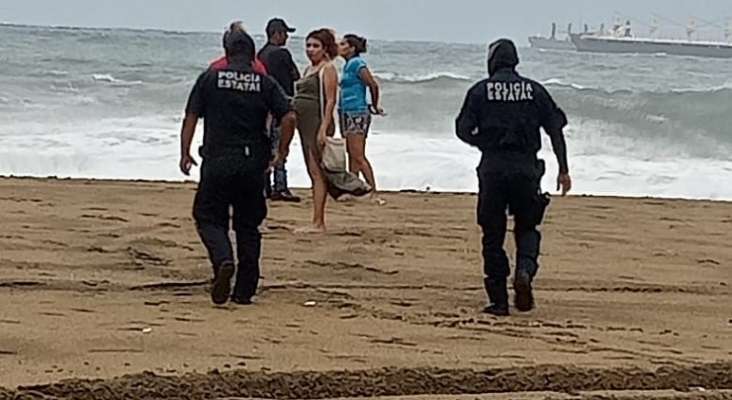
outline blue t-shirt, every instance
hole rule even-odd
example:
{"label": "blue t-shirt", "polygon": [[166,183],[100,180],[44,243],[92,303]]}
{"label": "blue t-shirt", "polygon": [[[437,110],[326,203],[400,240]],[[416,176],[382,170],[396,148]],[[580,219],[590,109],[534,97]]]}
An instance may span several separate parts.
{"label": "blue t-shirt", "polygon": [[355,56],[347,61],[343,68],[343,71],[340,83],[340,91],[339,110],[342,112],[368,112],[368,105],[366,97],[366,84],[360,79],[359,75],[362,69],[366,67],[365,61],[360,56]]}

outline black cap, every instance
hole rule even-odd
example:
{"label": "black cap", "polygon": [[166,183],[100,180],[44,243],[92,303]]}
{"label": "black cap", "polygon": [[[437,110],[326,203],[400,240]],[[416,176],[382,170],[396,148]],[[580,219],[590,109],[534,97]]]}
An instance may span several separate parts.
{"label": "black cap", "polygon": [[226,33],[224,39],[224,47],[229,55],[245,55],[254,58],[255,46],[254,41],[251,36],[242,30],[233,30]]}
{"label": "black cap", "polygon": [[272,18],[268,23],[266,27],[266,33],[270,34],[282,31],[285,32],[292,33],[296,31],[296,29],[289,26],[287,24],[283,19],[279,18]]}

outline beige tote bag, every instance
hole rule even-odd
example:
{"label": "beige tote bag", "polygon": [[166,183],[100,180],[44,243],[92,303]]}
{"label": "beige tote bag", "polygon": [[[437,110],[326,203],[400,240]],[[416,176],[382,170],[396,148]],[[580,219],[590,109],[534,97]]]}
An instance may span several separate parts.
{"label": "beige tote bag", "polygon": [[[326,138],[326,143],[322,158],[323,166],[327,171],[334,172],[344,172],[347,170],[346,157],[346,140],[343,138],[337,138],[334,136],[330,136]],[[325,97],[323,78],[324,74],[324,67],[322,67],[319,72],[320,90],[320,100],[321,118],[325,118],[325,105],[324,101]]]}

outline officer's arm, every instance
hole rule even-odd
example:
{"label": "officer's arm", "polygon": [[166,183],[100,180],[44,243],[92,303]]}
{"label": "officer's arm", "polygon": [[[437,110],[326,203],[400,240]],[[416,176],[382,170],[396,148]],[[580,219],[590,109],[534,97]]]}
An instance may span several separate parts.
{"label": "officer's arm", "polygon": [[292,55],[288,49],[283,49],[279,52],[281,52],[283,57],[285,61],[285,65],[289,66],[291,72],[291,76],[294,81],[300,80],[301,76],[299,70],[296,64],[293,59]]}
{"label": "officer's arm", "polygon": [[276,50],[266,56],[265,62],[267,69],[267,75],[272,77],[278,82],[286,82],[289,77],[288,67],[283,58],[281,54],[283,52],[280,50]]}
{"label": "officer's arm", "polygon": [[474,86],[467,93],[462,107],[456,119],[456,136],[462,141],[472,146],[477,146],[478,142],[479,118],[479,103],[478,92]]}
{"label": "officer's arm", "polygon": [[[271,66],[268,66],[268,73],[272,76],[279,82],[286,82],[300,80],[300,74],[289,50],[281,48],[273,52],[270,55]],[[293,88],[285,88],[286,93],[290,93]]]}
{"label": "officer's arm", "polygon": [[190,157],[190,148],[194,137],[198,119],[204,117],[205,107],[204,82],[206,74],[204,73],[199,76],[189,96],[185,111],[185,117],[182,124],[181,131],[181,157]]}
{"label": "officer's arm", "polygon": [[281,137],[280,141],[279,154],[285,156],[289,151],[289,147],[293,139],[296,125],[296,117],[294,109],[283,89],[275,80],[270,77],[264,77],[265,89],[264,95],[265,103],[270,113],[281,126]]}
{"label": "officer's arm", "polygon": [[549,93],[542,87],[540,91],[539,103],[540,125],[551,138],[552,147],[558,162],[560,174],[566,174],[569,172],[566,144],[563,129],[568,123],[565,112],[559,108]]}

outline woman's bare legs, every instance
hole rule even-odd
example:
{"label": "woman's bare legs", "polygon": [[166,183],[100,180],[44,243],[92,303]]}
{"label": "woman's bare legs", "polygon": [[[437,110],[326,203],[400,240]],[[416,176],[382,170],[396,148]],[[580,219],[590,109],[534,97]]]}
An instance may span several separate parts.
{"label": "woman's bare legs", "polygon": [[327,183],[325,174],[320,164],[310,152],[307,161],[307,168],[312,184],[313,205],[314,205],[312,226],[310,227],[296,230],[297,233],[321,233],[325,231],[325,207],[327,199]]}
{"label": "woman's bare legs", "polygon": [[366,181],[371,187],[374,193],[376,193],[376,185],[372,167],[365,154],[366,138],[361,132],[350,132],[346,134],[347,147],[349,158],[349,171],[357,175],[362,173]]}

